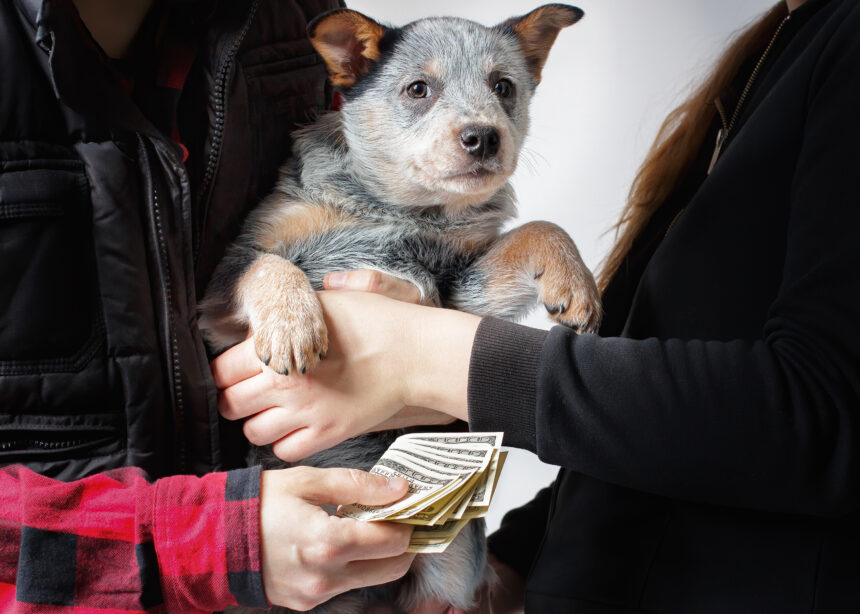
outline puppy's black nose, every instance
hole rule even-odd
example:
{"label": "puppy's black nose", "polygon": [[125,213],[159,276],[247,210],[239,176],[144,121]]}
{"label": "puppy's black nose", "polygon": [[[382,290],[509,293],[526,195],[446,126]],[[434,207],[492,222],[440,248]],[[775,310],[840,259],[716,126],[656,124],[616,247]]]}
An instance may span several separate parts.
{"label": "puppy's black nose", "polygon": [[500,137],[498,132],[493,126],[479,125],[469,125],[462,130],[459,136],[460,142],[465,151],[475,157],[482,158],[494,156],[498,152],[500,144]]}

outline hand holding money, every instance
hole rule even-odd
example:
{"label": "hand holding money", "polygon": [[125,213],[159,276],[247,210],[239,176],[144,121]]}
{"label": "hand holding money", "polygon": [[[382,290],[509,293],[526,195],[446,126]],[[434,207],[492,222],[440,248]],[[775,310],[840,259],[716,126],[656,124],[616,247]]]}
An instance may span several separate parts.
{"label": "hand holding money", "polygon": [[507,453],[500,450],[503,433],[415,433],[399,437],[381,457],[370,472],[387,477],[403,477],[410,483],[407,495],[395,503],[383,506],[349,505],[340,509],[338,515],[365,521],[384,521],[420,525],[412,534],[408,552],[434,553],[443,552],[469,520],[484,516],[487,512]]}

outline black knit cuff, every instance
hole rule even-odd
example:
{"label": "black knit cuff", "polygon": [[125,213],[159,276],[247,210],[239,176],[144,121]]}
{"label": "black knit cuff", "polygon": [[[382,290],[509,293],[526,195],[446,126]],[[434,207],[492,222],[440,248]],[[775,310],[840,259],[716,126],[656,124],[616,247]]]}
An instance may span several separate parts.
{"label": "black knit cuff", "polygon": [[537,372],[542,346],[548,331],[535,329],[488,317],[482,320],[477,330],[470,360],[468,388],[468,404],[470,429],[474,431],[505,431],[504,444],[534,452],[536,448],[535,418]]}

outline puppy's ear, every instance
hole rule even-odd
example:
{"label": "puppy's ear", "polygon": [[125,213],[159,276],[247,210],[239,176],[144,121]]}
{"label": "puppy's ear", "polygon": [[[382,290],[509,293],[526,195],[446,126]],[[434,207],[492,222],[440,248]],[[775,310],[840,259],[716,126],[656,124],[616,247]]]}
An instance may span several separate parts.
{"label": "puppy's ear", "polygon": [[350,87],[370,71],[372,64],[380,58],[379,44],[387,31],[385,27],[360,13],[347,9],[338,9],[319,16],[308,24],[308,34],[313,46],[326,62],[333,85],[346,89]]}
{"label": "puppy's ear", "polygon": [[540,82],[542,69],[548,56],[549,51],[561,29],[572,25],[581,19],[585,13],[577,7],[561,4],[546,4],[523,16],[511,18],[497,26],[501,31],[512,32],[519,41],[520,45],[536,83]]}

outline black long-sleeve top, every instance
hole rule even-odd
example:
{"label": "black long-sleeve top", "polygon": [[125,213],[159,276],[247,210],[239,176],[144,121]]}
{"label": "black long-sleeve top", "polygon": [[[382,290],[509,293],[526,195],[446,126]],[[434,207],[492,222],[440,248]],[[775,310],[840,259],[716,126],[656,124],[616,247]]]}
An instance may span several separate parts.
{"label": "black long-sleeve top", "polygon": [[490,544],[495,554],[528,576],[526,612],[640,613],[836,613],[860,611],[860,5],[852,0],[809,0],[788,21],[778,51],[759,81],[712,174],[704,175],[713,144],[709,138],[686,180],[649,225],[605,294],[606,319],[599,335],[575,335],[560,327],[547,333],[487,318],[478,329],[470,367],[469,408],[472,429],[505,429],[507,444],[535,451],[542,460],[563,467],[553,488],[508,516]]}

